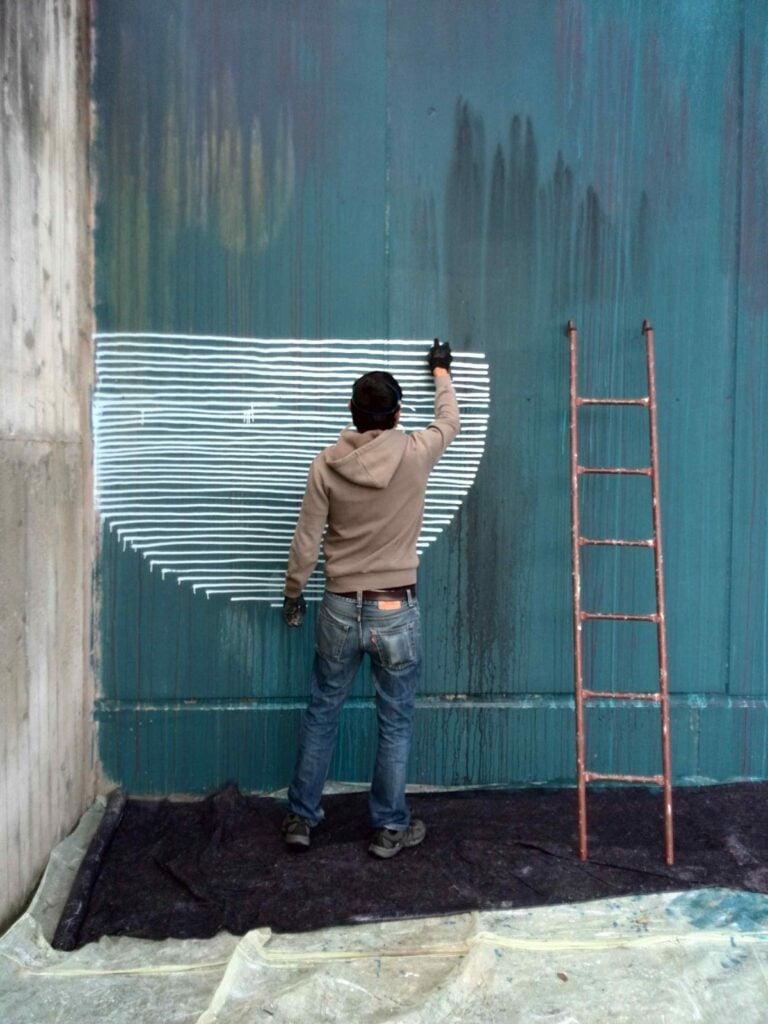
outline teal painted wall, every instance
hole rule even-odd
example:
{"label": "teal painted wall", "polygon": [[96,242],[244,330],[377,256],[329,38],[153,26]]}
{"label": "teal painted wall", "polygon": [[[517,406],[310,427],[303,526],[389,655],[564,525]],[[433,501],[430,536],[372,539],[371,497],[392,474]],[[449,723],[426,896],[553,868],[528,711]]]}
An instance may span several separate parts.
{"label": "teal painted wall", "polygon": [[[566,343],[562,325],[572,316],[580,328],[582,394],[640,394],[644,390],[641,322],[649,317],[656,334],[674,773],[678,781],[768,776],[768,553],[765,414],[768,378],[768,3],[757,0],[508,0],[389,0],[163,2],[97,0],[94,92],[97,120],[93,156],[98,182],[96,249],[98,330],[312,338],[448,338],[461,349],[485,353],[490,365],[492,400],[488,442],[477,480],[452,524],[423,556],[420,580],[427,657],[411,771],[413,781],[446,785],[572,781],[573,773]],[[99,562],[101,690],[96,709],[104,771],[136,793],[202,792],[233,778],[244,788],[280,787],[290,774],[312,647],[313,611],[302,634],[285,630],[274,607],[199,596],[120,544],[105,519]],[[589,766],[614,771],[657,771],[657,717],[651,708],[602,708],[589,712]],[[656,652],[646,624],[585,626],[587,670],[600,688],[652,688]],[[648,552],[597,550],[585,564],[585,605],[598,610],[650,610],[653,594]],[[583,508],[585,534],[646,536],[650,517],[647,480],[590,481]],[[631,409],[583,412],[584,461],[646,462],[644,413]],[[366,780],[372,762],[374,723],[366,675],[344,715],[333,777]]]}

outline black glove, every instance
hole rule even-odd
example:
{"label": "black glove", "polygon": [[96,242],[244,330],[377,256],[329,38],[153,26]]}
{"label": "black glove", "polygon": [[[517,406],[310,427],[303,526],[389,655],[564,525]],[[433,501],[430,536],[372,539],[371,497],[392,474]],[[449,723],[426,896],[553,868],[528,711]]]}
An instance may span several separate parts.
{"label": "black glove", "polygon": [[304,615],[306,611],[306,602],[301,593],[294,598],[286,596],[284,598],[282,613],[283,618],[287,625],[294,627],[299,627],[303,624]]}
{"label": "black glove", "polygon": [[428,361],[430,372],[433,372],[436,367],[444,368],[450,372],[450,365],[452,361],[452,356],[449,343],[445,342],[441,343],[438,338],[435,338],[433,345],[428,354]]}

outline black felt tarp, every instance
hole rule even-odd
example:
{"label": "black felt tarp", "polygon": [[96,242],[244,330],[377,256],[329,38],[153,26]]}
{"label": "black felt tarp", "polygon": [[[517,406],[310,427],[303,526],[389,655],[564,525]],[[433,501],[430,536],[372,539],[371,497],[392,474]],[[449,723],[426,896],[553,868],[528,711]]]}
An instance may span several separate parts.
{"label": "black felt tarp", "polygon": [[474,790],[416,794],[408,797],[414,815],[427,822],[426,842],[385,862],[369,855],[366,793],[352,793],[325,797],[326,821],[314,830],[309,851],[286,851],[278,828],[286,808],[273,798],[245,796],[232,786],[198,802],[133,800],[114,795],[77,878],[53,945],[73,949],[107,934],[151,938],[207,938],[224,929],[236,935],[264,925],[276,931],[301,931],[353,922],[582,901],[622,895],[717,886],[768,892],[768,782],[724,785],[679,788],[674,791],[676,864],[667,868],[663,859],[661,798],[659,792],[636,787],[589,790],[589,861],[580,863],[576,850],[575,793],[573,789]]}

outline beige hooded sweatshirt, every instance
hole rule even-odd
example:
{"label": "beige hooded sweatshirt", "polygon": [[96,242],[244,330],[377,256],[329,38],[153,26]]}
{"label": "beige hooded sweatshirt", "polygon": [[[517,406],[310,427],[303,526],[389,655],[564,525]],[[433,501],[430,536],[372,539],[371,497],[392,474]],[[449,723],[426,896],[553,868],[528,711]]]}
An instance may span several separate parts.
{"label": "beige hooded sweatshirt", "polygon": [[310,468],[304,497],[289,556],[285,587],[286,596],[297,597],[317,564],[322,533],[328,523],[323,544],[327,590],[337,593],[384,589],[415,584],[419,559],[416,547],[422,524],[425,495],[429,474],[459,430],[459,411],[450,376],[436,376],[435,419],[427,428],[409,434],[399,429],[375,430],[359,433],[353,429],[343,430],[337,443],[317,455]]}

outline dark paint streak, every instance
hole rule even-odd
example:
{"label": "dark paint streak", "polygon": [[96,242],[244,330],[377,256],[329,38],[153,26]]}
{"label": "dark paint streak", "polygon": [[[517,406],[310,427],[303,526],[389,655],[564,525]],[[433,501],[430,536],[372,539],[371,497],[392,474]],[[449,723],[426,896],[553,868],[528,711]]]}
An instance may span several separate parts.
{"label": "dark paint streak", "polygon": [[585,199],[580,207],[577,231],[576,249],[581,278],[579,290],[587,301],[596,301],[603,292],[601,276],[605,270],[602,249],[602,236],[605,225],[598,197],[591,185],[587,190]]}
{"label": "dark paint streak", "polygon": [[438,320],[438,296],[440,273],[437,218],[434,192],[425,192],[422,182],[418,179],[410,217],[410,251],[413,255],[409,271],[410,292],[414,298],[410,313],[414,336],[428,337],[435,331]]}
{"label": "dark paint streak", "polygon": [[552,301],[556,309],[565,309],[572,299],[573,291],[573,265],[572,267],[574,186],[572,170],[565,164],[562,153],[558,152],[551,190],[552,194],[552,235],[554,243],[554,264]]}
{"label": "dark paint streak", "polygon": [[[458,252],[446,251],[446,263],[455,267],[463,282],[463,296],[483,312],[483,344],[492,361],[495,379],[516,381],[512,404],[493,404],[486,452],[475,489],[470,493],[460,519],[465,555],[462,589],[466,596],[455,616],[454,628],[467,654],[467,693],[498,692],[529,686],[531,614],[526,600],[536,592],[542,565],[535,563],[530,538],[536,530],[541,463],[527,446],[542,405],[528,404],[541,387],[540,366],[547,373],[560,335],[554,330],[545,353],[531,348],[530,338],[539,334],[539,323],[553,300],[565,319],[570,303],[605,303],[614,288],[636,287],[643,291],[648,273],[651,225],[649,197],[641,192],[625,252],[618,229],[603,211],[596,190],[590,186],[577,202],[572,171],[559,153],[550,179],[540,183],[536,140],[532,120],[516,116],[511,119],[508,153],[497,143],[490,166],[485,232],[478,227],[477,202],[483,191],[472,173],[472,188],[465,187],[469,169],[483,165],[477,149],[484,137],[481,119],[463,102],[458,103],[451,173],[446,193],[454,202],[446,207],[445,239],[463,242]],[[615,491],[592,496],[596,508],[620,522],[637,503],[634,497]],[[597,604],[639,599],[626,594],[615,562],[603,565],[596,577],[613,597],[595,596]],[[595,663],[600,671],[613,678],[625,646],[613,640]],[[603,340],[610,376],[625,375],[629,364],[610,338]],[[637,420],[626,437],[627,424],[614,439],[646,445],[646,425]],[[648,566],[637,564],[627,581],[634,590]],[[467,255],[484,242],[483,263]],[[597,383],[597,393],[616,391],[615,385]],[[634,637],[630,641],[632,663],[639,654]],[[506,489],[511,486],[514,504],[508,504]],[[608,533],[622,534],[617,522]],[[589,361],[599,367],[599,353]],[[461,331],[461,312],[454,311]],[[518,596],[510,606],[510,591]],[[551,603],[546,612],[556,615]],[[475,240],[466,234],[475,229]]]}
{"label": "dark paint streak", "polygon": [[476,279],[482,268],[483,220],[485,175],[484,166],[485,148],[483,119],[472,112],[468,104],[461,99],[457,102],[455,116],[455,139],[446,192],[445,213],[445,281],[448,318],[451,339],[457,347],[472,349],[477,326]]}

